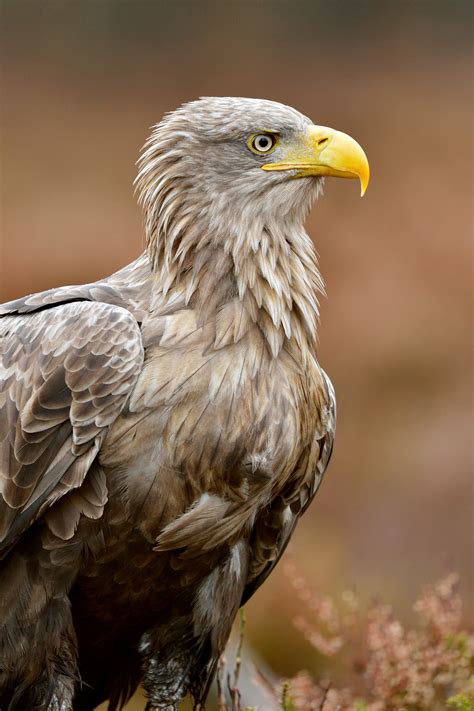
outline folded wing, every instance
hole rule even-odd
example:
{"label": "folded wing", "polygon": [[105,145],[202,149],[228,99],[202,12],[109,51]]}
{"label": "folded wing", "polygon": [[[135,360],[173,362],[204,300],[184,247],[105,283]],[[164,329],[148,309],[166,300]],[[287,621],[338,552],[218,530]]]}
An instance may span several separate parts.
{"label": "folded wing", "polygon": [[[70,303],[44,306],[34,313],[4,315],[0,316],[0,556],[5,554],[25,530],[52,504],[71,490],[81,487],[108,428],[121,411],[143,365],[143,347],[139,325],[133,316],[123,308],[106,303],[75,301]],[[95,494],[92,490],[87,496],[93,503]]]}

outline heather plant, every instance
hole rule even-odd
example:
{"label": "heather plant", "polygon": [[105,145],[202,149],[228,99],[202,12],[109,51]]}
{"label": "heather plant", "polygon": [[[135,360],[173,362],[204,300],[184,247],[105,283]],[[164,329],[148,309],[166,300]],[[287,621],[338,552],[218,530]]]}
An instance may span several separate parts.
{"label": "heather plant", "polygon": [[[347,685],[337,688],[329,677],[315,679],[308,671],[303,671],[276,686],[269,683],[256,671],[256,683],[264,686],[272,708],[284,711],[438,711],[474,711],[474,637],[461,629],[462,604],[458,589],[458,575],[451,573],[434,585],[425,588],[414,606],[419,623],[412,629],[405,629],[391,607],[384,603],[376,603],[363,616],[360,601],[354,593],[347,591],[337,601],[328,596],[322,596],[312,591],[293,563],[287,562],[286,571],[305,612],[294,619],[295,626],[322,655],[339,660],[346,668]],[[227,695],[230,705],[226,702],[223,680],[226,676],[224,662],[219,671],[219,711],[244,711],[238,687],[245,619],[241,616],[240,635],[233,675],[227,673]],[[354,660],[354,649],[362,650]]]}

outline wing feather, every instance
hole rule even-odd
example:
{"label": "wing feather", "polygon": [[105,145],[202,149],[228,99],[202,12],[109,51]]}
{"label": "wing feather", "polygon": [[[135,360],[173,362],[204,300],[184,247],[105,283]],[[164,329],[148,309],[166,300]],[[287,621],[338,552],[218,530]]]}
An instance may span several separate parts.
{"label": "wing feather", "polygon": [[[0,552],[7,552],[24,530],[59,498],[81,486],[77,509],[94,519],[104,504],[104,482],[94,481],[87,485],[83,483],[108,428],[120,413],[143,365],[143,347],[139,324],[125,308],[105,303],[73,301],[30,313],[8,314],[0,318]],[[54,527],[69,534],[77,522],[56,521],[51,517]]]}

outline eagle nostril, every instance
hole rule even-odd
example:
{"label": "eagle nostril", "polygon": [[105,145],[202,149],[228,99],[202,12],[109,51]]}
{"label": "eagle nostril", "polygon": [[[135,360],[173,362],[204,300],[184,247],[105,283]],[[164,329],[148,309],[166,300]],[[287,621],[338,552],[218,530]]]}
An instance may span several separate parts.
{"label": "eagle nostril", "polygon": [[326,136],[325,138],[321,138],[318,142],[318,146],[321,146],[328,142],[329,139]]}

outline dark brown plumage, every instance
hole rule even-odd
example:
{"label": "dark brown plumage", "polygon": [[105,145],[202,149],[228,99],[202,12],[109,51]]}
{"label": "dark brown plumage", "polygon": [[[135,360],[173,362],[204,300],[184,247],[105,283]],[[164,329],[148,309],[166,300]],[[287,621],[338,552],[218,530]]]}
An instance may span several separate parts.
{"label": "dark brown plumage", "polygon": [[322,173],[369,179],[365,156],[352,138],[317,128],[294,110],[272,102],[240,99],[204,99],[179,109],[157,126],[142,156],[138,181],[148,243],[147,253],[118,273],[94,284],[59,288],[0,306],[0,705],[2,709],[91,709],[107,698],[112,710],[122,706],[141,679],[154,709],[173,710],[189,690],[202,705],[237,610],[269,575],[320,483],[332,449],[336,414],[332,386],[315,359],[318,290],[322,288],[313,247],[303,228],[305,213],[319,190]]}

